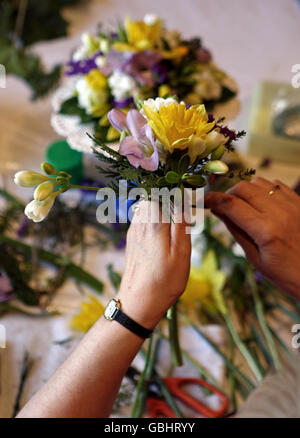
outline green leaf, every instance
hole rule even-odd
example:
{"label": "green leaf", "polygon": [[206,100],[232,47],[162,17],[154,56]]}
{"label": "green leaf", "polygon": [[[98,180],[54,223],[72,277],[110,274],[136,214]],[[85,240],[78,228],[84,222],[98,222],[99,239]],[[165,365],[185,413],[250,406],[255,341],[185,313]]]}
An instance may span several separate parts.
{"label": "green leaf", "polygon": [[108,264],[107,267],[107,269],[110,281],[115,290],[118,292],[121,281],[121,275],[113,269],[113,265],[112,264]]}
{"label": "green leaf", "polygon": [[186,184],[197,187],[204,187],[206,184],[206,180],[203,176],[199,175],[188,175],[183,177],[184,184]]}
{"label": "green leaf", "polygon": [[177,173],[173,171],[169,171],[165,176],[165,181],[166,179],[167,183],[174,184],[179,182],[180,180],[180,175]]}
{"label": "green leaf", "polygon": [[88,123],[92,121],[93,121],[93,117],[91,115],[87,114],[85,110],[83,108],[79,107],[78,100],[76,96],[74,96],[70,98],[63,102],[60,108],[59,113],[65,115],[75,115],[80,117],[80,121],[83,123]]}
{"label": "green leaf", "polygon": [[188,154],[184,154],[180,159],[178,165],[178,172],[181,176],[182,175],[187,171],[190,164],[190,158]]}

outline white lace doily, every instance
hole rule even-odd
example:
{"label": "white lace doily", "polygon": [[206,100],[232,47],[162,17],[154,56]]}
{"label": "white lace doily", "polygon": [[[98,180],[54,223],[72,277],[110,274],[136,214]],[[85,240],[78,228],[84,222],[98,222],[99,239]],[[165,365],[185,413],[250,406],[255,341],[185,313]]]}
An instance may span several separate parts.
{"label": "white lace doily", "polygon": [[70,147],[76,150],[87,153],[92,153],[93,141],[88,137],[87,133],[93,136],[93,124],[82,124],[79,117],[60,114],[58,112],[63,102],[74,95],[75,85],[77,78],[75,75],[75,77],[69,78],[63,86],[58,88],[54,94],[52,100],[52,105],[54,112],[51,117],[51,124],[55,131],[61,136],[65,137]]}

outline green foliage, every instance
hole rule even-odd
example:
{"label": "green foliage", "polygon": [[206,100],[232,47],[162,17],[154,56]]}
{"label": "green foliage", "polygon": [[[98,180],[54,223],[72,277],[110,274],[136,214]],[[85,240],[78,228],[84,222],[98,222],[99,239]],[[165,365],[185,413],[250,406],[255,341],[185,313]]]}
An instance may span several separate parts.
{"label": "green foliage", "polygon": [[87,114],[85,110],[79,106],[77,97],[73,96],[63,102],[60,108],[59,113],[65,115],[79,116],[81,122],[84,123],[88,123],[93,121],[94,120],[92,116]]}
{"label": "green foliage", "polygon": [[14,1],[2,0],[0,4],[0,63],[5,66],[7,74],[11,74],[21,78],[28,84],[32,91],[32,99],[36,99],[45,95],[57,85],[60,77],[61,67],[58,65],[54,66],[51,71],[47,72],[44,67],[39,57],[30,51],[29,47],[33,44],[42,41],[50,40],[67,35],[67,23],[61,14],[61,9],[66,6],[78,3],[79,0],[16,0]]}
{"label": "green foliage", "polygon": [[107,270],[109,278],[110,281],[116,292],[117,290],[118,292],[121,281],[122,278],[120,274],[114,270],[112,263],[107,265]]}

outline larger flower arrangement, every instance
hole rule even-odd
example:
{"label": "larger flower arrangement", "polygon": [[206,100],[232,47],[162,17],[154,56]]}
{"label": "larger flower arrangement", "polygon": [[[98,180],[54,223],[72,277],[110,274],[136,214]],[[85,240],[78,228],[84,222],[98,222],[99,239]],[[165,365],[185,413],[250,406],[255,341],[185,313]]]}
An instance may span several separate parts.
{"label": "larger flower arrangement", "polygon": [[66,67],[66,74],[69,78],[65,86],[59,89],[55,95],[53,102],[55,112],[52,117],[52,126],[61,135],[66,136],[71,147],[87,152],[91,151],[92,143],[84,133],[88,132],[96,136],[100,141],[115,142],[119,140],[119,132],[109,124],[107,113],[113,108],[117,108],[126,113],[130,109],[135,108],[137,101],[159,96],[164,97],[174,95],[191,105],[204,103],[207,109],[212,110],[217,103],[224,102],[234,97],[238,91],[234,80],[216,66],[212,60],[211,54],[202,44],[199,38],[186,40],[176,31],[170,31],[164,25],[162,20],[148,13],[142,21],[132,21],[128,18],[114,32],[104,32],[101,27],[95,36],[86,33],[82,35],[82,44],[73,54]]}

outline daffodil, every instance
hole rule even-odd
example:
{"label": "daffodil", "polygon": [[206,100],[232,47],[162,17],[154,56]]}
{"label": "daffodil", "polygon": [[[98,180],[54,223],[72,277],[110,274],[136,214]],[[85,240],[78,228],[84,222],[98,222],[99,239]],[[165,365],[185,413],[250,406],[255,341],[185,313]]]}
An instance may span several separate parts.
{"label": "daffodil", "polygon": [[113,49],[120,51],[136,51],[154,49],[158,44],[160,36],[161,27],[160,20],[155,20],[151,25],[147,24],[143,21],[131,21],[128,16],[125,21],[125,30],[128,42],[128,43],[117,42],[113,45]]}
{"label": "daffodil", "polygon": [[72,329],[83,332],[87,332],[97,320],[101,317],[104,312],[104,307],[100,301],[92,295],[88,294],[89,301],[85,301],[81,303],[81,307],[79,313],[73,316],[70,324]]}
{"label": "daffodil", "polygon": [[203,152],[203,147],[206,143],[202,144],[205,139],[205,136],[213,129],[215,122],[209,123],[207,114],[204,105],[197,105],[187,108],[185,104],[175,102],[165,106],[161,106],[158,111],[153,110],[150,105],[144,104],[142,108],[155,135],[163,146],[172,153],[176,149],[185,149],[192,145],[197,139],[201,140],[199,154]]}
{"label": "daffodil", "polygon": [[227,311],[222,292],[225,284],[226,274],[222,271],[218,269],[217,260],[214,251],[209,250],[204,257],[201,267],[191,266],[190,275],[185,291],[181,298],[181,300],[187,308],[194,308],[197,301],[205,311],[214,312],[220,311],[223,315]]}

